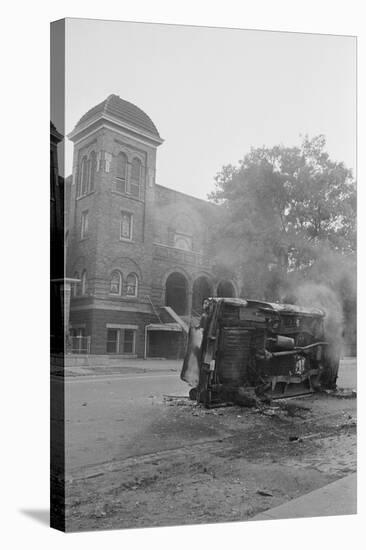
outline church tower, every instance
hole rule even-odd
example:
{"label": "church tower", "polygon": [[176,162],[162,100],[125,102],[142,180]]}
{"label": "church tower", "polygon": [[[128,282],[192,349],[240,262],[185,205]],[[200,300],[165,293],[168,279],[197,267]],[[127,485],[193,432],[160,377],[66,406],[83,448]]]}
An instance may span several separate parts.
{"label": "church tower", "polygon": [[113,353],[132,356],[141,353],[147,316],[155,316],[150,302],[153,240],[153,213],[157,147],[163,142],[154,123],[141,109],[115,95],[110,95],[107,99],[89,110],[79,121],[68,137],[74,142],[73,176],[70,197],[68,248],[68,275],[81,280],[75,290],[71,305],[71,319],[73,335],[86,337],[93,333],[90,353],[95,354]]}

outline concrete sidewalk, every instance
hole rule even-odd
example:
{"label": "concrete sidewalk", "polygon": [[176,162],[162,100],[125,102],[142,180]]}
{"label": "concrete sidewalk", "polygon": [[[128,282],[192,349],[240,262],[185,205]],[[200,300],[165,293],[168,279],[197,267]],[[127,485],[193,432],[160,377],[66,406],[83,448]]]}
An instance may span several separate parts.
{"label": "concrete sidewalk", "polygon": [[[172,359],[127,359],[116,358],[111,355],[108,359],[108,363],[104,364],[98,364],[98,356],[84,356],[85,365],[72,365],[60,366],[51,362],[51,374],[58,376],[72,377],[87,376],[131,374],[138,373],[153,373],[173,372],[180,373],[183,363],[183,359],[174,360]],[[356,389],[356,358],[343,358],[340,365],[338,383],[339,388],[345,388]]]}
{"label": "concrete sidewalk", "polygon": [[131,374],[138,373],[142,374],[147,373],[180,372],[183,360],[161,360],[149,359],[145,360],[141,359],[135,359],[129,360],[125,360],[112,362],[108,365],[65,366],[64,368],[58,367],[51,367],[51,374],[69,377],[74,377],[96,375],[110,375]]}
{"label": "concrete sidewalk", "polygon": [[253,520],[286,519],[316,517],[325,516],[348,515],[357,513],[357,475],[356,473],[340,479],[321,488],[299,497],[274,508],[270,509],[251,518]]}

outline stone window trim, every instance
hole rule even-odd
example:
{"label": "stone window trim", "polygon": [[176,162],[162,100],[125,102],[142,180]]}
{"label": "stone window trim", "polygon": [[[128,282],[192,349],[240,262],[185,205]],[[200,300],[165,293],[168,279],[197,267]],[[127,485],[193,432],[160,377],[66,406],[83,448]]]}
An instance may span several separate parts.
{"label": "stone window trim", "polygon": [[141,194],[142,170],[142,162],[138,157],[134,157],[132,160],[130,169],[128,187],[129,194],[135,198],[139,199]]}
{"label": "stone window trim", "polygon": [[[121,300],[135,300],[138,298],[139,284],[140,280],[138,275],[134,272],[129,272],[126,278],[120,269],[113,269],[109,278],[109,295],[113,300],[113,298]],[[112,292],[111,290],[113,275],[117,275],[118,273],[119,279],[118,286],[119,292]]]}
{"label": "stone window trim", "polygon": [[193,235],[191,234],[175,231],[173,236],[174,248],[190,252],[193,251]]}
{"label": "stone window trim", "polygon": [[120,329],[124,330],[122,329],[138,330],[138,325],[128,324],[121,324],[111,323],[107,323],[105,328]]}
{"label": "stone window trim", "polygon": [[136,299],[138,296],[139,279],[136,273],[132,272],[131,271],[126,278],[126,288],[123,297],[127,299]]}
{"label": "stone window trim", "polygon": [[81,213],[80,224],[80,240],[84,240],[88,237],[89,229],[89,215],[88,217],[89,212],[90,211],[86,210]]}
{"label": "stone window trim", "polygon": [[77,200],[82,198],[93,193],[95,189],[95,177],[97,170],[98,157],[95,151],[91,150],[88,154],[86,153],[81,156],[79,163],[77,177],[77,187],[76,198]]}
{"label": "stone window trim", "polygon": [[[119,237],[120,241],[129,242],[133,242],[133,236],[134,215],[132,212],[125,210],[121,210],[120,228]],[[128,236],[124,236],[123,233],[124,233],[126,229],[126,225],[124,226],[122,225],[126,223],[126,221],[123,217],[129,217],[129,225]]]}
{"label": "stone window trim", "polygon": [[136,351],[136,338],[138,327],[135,325],[127,325],[107,324],[106,327],[107,332],[106,337],[106,348],[107,354],[116,355],[134,356]]}
{"label": "stone window trim", "polygon": [[81,299],[90,296],[88,285],[87,270],[83,269],[80,276],[78,271],[75,271],[73,278],[79,280],[79,283],[72,283],[71,299]]}
{"label": "stone window trim", "polygon": [[[119,269],[114,269],[111,273],[109,280],[109,292],[110,296],[118,297],[119,299],[122,295],[123,287],[123,275]],[[118,291],[112,291],[112,285],[118,285]],[[113,281],[114,278],[114,283]]]}
{"label": "stone window trim", "polygon": [[79,280],[79,282],[72,285],[72,297],[75,298],[80,296],[80,281],[79,272],[75,270],[73,278]]}
{"label": "stone window trim", "polygon": [[127,158],[127,162],[130,166],[134,159],[138,159],[144,169],[147,163],[146,153],[140,149],[140,151],[134,147],[128,147],[124,144],[122,142],[118,142],[118,148],[113,151],[112,157],[115,159],[117,158],[119,154],[123,154]]}
{"label": "stone window trim", "polygon": [[80,282],[81,288],[80,295],[82,296],[86,296],[87,294],[87,273],[86,269],[84,269],[81,276],[81,284]]}
{"label": "stone window trim", "polygon": [[127,194],[128,170],[128,158],[126,154],[122,151],[117,155],[116,162],[115,185],[114,191],[121,194]]}
{"label": "stone window trim", "polygon": [[106,173],[109,173],[111,169],[112,159],[113,157],[111,153],[107,151],[101,151],[99,154],[99,158],[98,171],[103,170],[103,168]]}
{"label": "stone window trim", "polygon": [[[143,202],[142,193],[144,181],[145,165],[144,161],[141,156],[135,153],[132,154],[120,149],[119,151],[115,156],[115,166],[112,191],[120,195],[128,196],[129,198]],[[119,173],[120,164],[119,166],[120,159],[124,160],[123,171]]]}
{"label": "stone window trim", "polygon": [[121,330],[119,329],[112,328],[107,328],[106,341],[106,353],[109,354],[119,354],[120,350],[120,340]]}

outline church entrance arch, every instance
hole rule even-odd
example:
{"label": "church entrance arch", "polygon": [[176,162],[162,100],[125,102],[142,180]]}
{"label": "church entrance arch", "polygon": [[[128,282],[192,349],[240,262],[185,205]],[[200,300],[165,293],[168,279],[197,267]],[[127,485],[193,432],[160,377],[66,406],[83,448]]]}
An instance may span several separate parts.
{"label": "church entrance arch", "polygon": [[166,281],[165,288],[165,305],[170,307],[179,315],[187,315],[187,306],[188,286],[186,278],[182,274],[178,272],[174,272],[169,275]]}
{"label": "church entrance arch", "polygon": [[229,281],[221,281],[218,286],[217,289],[217,296],[220,297],[235,297],[235,289],[233,284]]}
{"label": "church entrance arch", "polygon": [[199,276],[193,283],[192,296],[192,314],[202,314],[202,304],[204,300],[212,295],[212,289],[207,277],[203,276]]}

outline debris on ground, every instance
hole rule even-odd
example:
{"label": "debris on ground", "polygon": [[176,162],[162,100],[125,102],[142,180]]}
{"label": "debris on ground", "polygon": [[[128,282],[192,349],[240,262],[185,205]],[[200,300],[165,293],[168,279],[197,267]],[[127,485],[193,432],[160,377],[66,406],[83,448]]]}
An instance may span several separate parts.
{"label": "debris on ground", "polygon": [[270,416],[277,416],[281,414],[281,411],[279,407],[264,407],[260,409],[258,409],[258,412],[262,413],[263,415]]}
{"label": "debris on ground", "polygon": [[192,407],[196,406],[196,403],[190,402],[187,396],[179,396],[163,395],[163,399],[165,404],[169,406],[181,406],[188,407],[192,408]]}
{"label": "debris on ground", "polygon": [[243,387],[239,387],[237,392],[235,396],[234,395],[234,400],[237,405],[244,407],[249,407],[249,408],[258,406],[259,402],[259,400],[254,391],[254,389],[251,389]]}
{"label": "debris on ground", "polygon": [[258,489],[256,492],[258,492],[256,493],[262,496],[273,497],[273,494],[267,491]]}
{"label": "debris on ground", "polygon": [[168,401],[169,405],[182,406],[190,406],[185,400],[181,399],[175,399],[177,400]]}
{"label": "debris on ground", "polygon": [[278,399],[277,398],[276,403],[280,407],[286,409],[293,408],[300,409],[306,411],[310,411],[311,407],[308,406],[298,399],[294,400],[295,399]]}
{"label": "debris on ground", "polygon": [[311,408],[305,405],[298,400],[288,400],[284,399],[282,400],[278,400],[277,402],[280,408],[290,417],[298,417],[303,419],[307,417],[299,413],[305,413],[310,412]]}
{"label": "debris on ground", "polygon": [[[109,469],[106,464],[75,471],[75,477],[67,481],[68,525],[73,530],[162,525],[168,517],[170,524],[201,522],[248,520],[256,513],[265,511],[333,481],[356,470],[356,433],[353,425],[356,419],[356,400],[333,399],[317,394],[306,400],[302,398],[273,400],[271,405],[262,404],[257,408],[230,407],[209,409],[182,396],[177,390],[163,399],[161,392],[156,395],[162,413],[157,420],[146,427],[147,437],[154,436],[149,454],[142,445],[129,457],[113,462]],[[296,415],[306,413],[306,421],[288,417],[287,407],[290,402]],[[164,433],[163,447],[155,440]],[[106,506],[100,506],[100,493]]]}
{"label": "debris on ground", "polygon": [[174,401],[174,399],[189,399],[188,395],[171,395],[163,394],[164,401]]}
{"label": "debris on ground", "polygon": [[357,391],[353,389],[352,390],[348,389],[336,388],[338,389],[332,390],[325,390],[325,393],[330,396],[333,397],[346,399],[355,398],[357,397]]}
{"label": "debris on ground", "polygon": [[[236,418],[246,418],[246,415],[243,410],[248,408],[248,406],[236,404],[236,410],[231,407],[205,408],[202,404],[195,402],[184,396],[172,396],[164,395],[163,397],[165,405],[169,406],[189,408],[193,416],[199,417],[209,415],[215,416],[230,415],[233,410]],[[261,414],[265,416],[281,418],[285,419],[285,417],[298,417],[302,419],[307,418],[300,412],[307,412],[311,410],[311,408],[302,404],[297,401],[288,402],[284,399],[280,401],[276,401],[276,405],[266,405],[262,403],[256,403],[255,406],[251,405],[250,408],[252,413]]]}
{"label": "debris on ground", "polygon": [[181,396],[175,395],[170,395],[164,394],[163,397],[168,400],[181,399],[189,399],[189,396],[185,396],[179,395]]}
{"label": "debris on ground", "polygon": [[290,417],[298,417],[302,419],[306,419],[305,415],[299,413],[311,411],[311,408],[304,405],[298,401],[294,401],[283,399],[281,400],[276,400],[276,405],[262,405],[254,410],[254,412],[264,414],[262,415],[273,417],[284,418],[285,416]]}

